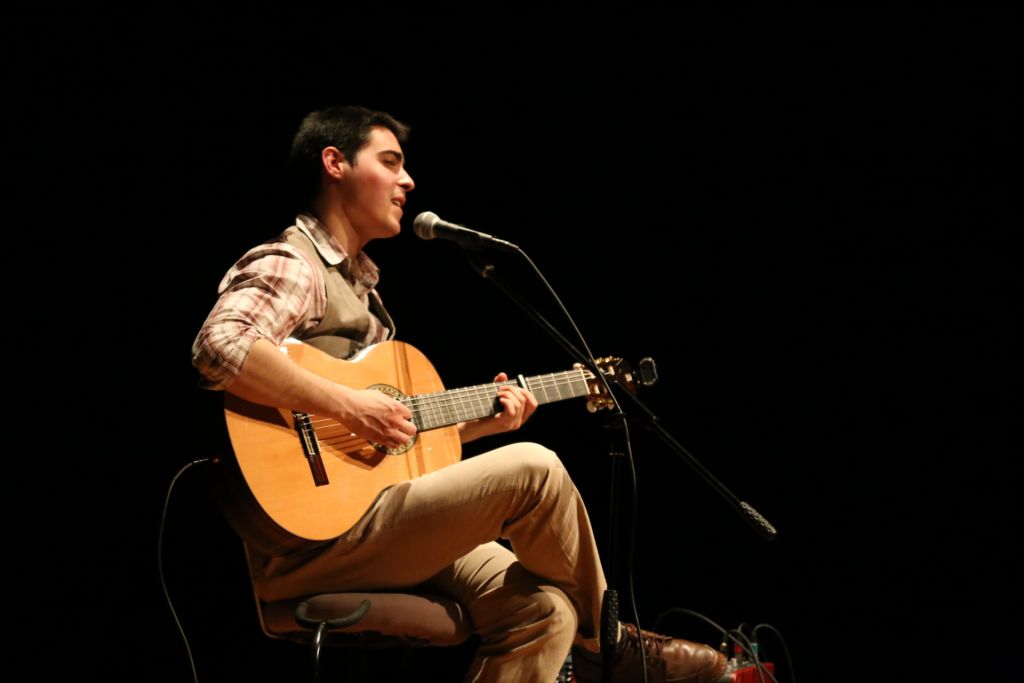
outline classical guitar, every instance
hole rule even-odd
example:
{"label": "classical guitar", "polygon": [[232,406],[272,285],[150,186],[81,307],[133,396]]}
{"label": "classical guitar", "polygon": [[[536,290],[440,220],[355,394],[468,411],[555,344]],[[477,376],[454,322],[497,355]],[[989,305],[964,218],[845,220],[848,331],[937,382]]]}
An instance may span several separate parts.
{"label": "classical guitar", "polygon": [[[350,360],[340,360],[296,340],[289,340],[279,349],[303,368],[351,388],[375,388],[408,405],[418,434],[401,449],[389,449],[358,437],[337,421],[314,415],[252,404],[226,392],[224,396],[224,414],[230,446],[215,462],[213,481],[225,515],[242,538],[255,548],[271,554],[338,537],[357,522],[383,489],[460,461],[461,447],[456,425],[460,422],[493,415],[501,409],[497,396],[498,383],[446,390],[427,356],[408,344],[392,340],[368,347]],[[592,411],[611,404],[601,381],[588,370],[578,366],[572,370],[510,380],[506,384],[520,384],[532,391],[540,404],[585,396]],[[598,368],[607,376],[618,375],[619,384],[631,383],[628,367],[620,359],[600,359]]]}

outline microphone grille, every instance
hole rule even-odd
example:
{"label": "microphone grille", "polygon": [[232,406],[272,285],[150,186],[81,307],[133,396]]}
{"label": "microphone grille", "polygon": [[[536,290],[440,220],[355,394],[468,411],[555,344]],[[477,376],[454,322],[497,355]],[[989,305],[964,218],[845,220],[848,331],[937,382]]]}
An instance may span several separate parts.
{"label": "microphone grille", "polygon": [[434,228],[436,224],[440,219],[435,213],[427,211],[419,213],[413,222],[413,228],[416,235],[420,238],[426,240],[433,239],[435,236]]}

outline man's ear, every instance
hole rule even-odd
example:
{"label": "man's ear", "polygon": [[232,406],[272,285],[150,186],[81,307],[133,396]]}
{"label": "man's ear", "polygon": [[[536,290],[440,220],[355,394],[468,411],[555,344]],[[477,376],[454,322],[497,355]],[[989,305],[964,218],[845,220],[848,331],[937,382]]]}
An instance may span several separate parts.
{"label": "man's ear", "polygon": [[321,155],[322,166],[325,174],[329,177],[340,180],[344,178],[350,167],[343,153],[337,148],[333,146],[328,146],[322,150]]}

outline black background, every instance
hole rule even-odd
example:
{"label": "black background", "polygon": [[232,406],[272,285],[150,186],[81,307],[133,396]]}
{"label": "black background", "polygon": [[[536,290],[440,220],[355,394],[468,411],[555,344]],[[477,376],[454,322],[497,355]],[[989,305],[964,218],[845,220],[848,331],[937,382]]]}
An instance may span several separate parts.
{"label": "black background", "polygon": [[[410,220],[424,210],[520,244],[547,277],[597,354],[656,358],[662,382],[640,395],[669,431],[729,488],[775,523],[780,537],[767,545],[686,465],[649,432],[633,429],[640,511],[634,571],[638,612],[646,626],[672,606],[696,610],[727,627],[769,622],[784,635],[802,681],[1012,679],[1019,649],[1008,629],[1021,618],[1016,444],[1019,350],[1010,343],[1020,316],[1019,253],[1011,245],[1010,187],[1018,162],[1017,16],[1009,12],[803,12],[526,14],[503,8],[416,17],[384,13],[234,14],[180,9],[159,16],[34,13],[7,22],[9,144],[26,157],[14,170],[10,268],[18,307],[10,337],[32,344],[12,357],[25,401],[46,416],[26,431],[47,445],[12,466],[12,481],[41,481],[12,517],[30,543],[15,545],[16,594],[28,598],[26,640],[48,648],[43,667],[64,666],[108,680],[188,680],[190,666],[157,574],[157,533],[168,484],[185,461],[211,455],[195,419],[195,380],[188,351],[226,269],[245,249],[280,232],[291,221],[280,191],[288,145],[301,116],[319,106],[352,102],[388,111],[412,125],[407,166],[416,181],[400,236],[367,249],[384,270],[380,289],[404,339],[425,351],[450,387],[487,381],[497,371],[531,374],[566,368],[573,361],[471,267],[455,244],[417,241]],[[306,653],[260,634],[238,542],[213,505],[197,471],[189,471],[171,495],[163,548],[167,584],[195,654],[200,680],[301,680]],[[545,407],[519,435],[557,449],[587,500],[603,546],[609,529],[607,443],[599,418],[570,402]],[[567,331],[549,297],[521,262],[495,257],[505,279]],[[717,643],[715,632],[694,618],[676,615],[661,623],[666,632]],[[767,658],[782,663],[781,646],[766,636]],[[626,592],[623,557],[617,587]]]}

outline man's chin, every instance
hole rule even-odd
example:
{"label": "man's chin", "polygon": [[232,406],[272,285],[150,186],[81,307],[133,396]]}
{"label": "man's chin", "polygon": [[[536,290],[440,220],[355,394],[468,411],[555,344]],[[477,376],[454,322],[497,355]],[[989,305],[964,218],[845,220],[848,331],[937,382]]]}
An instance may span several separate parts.
{"label": "man's chin", "polygon": [[399,235],[401,231],[401,224],[397,221],[396,221],[383,224],[374,231],[373,239],[388,239]]}

